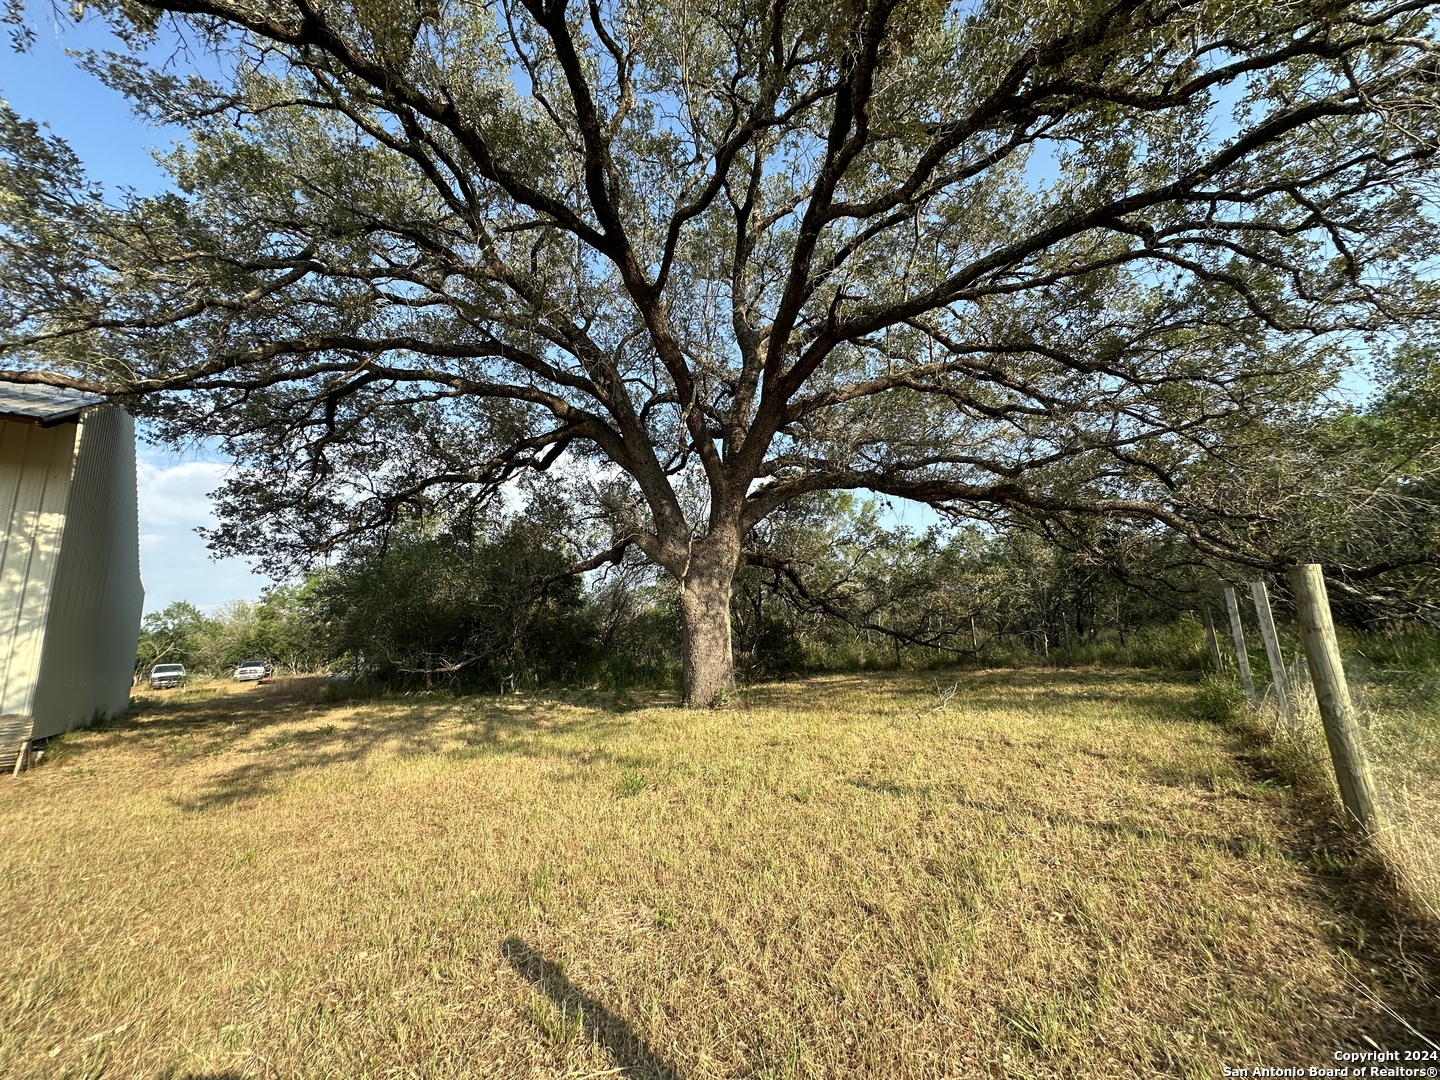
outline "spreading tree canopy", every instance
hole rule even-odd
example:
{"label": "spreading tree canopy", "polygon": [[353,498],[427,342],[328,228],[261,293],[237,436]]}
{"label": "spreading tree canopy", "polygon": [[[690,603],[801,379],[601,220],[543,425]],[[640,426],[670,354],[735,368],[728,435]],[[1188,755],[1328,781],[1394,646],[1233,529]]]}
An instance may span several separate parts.
{"label": "spreading tree canopy", "polygon": [[[561,461],[589,481],[609,531],[576,564],[595,566],[635,548],[680,582],[689,700],[712,701],[731,677],[729,595],[757,525],[794,498],[848,488],[920,500],[956,516],[1036,522],[1101,514],[1178,533],[1201,550],[1265,564],[1263,529],[1230,527],[1227,509],[1192,493],[1187,476],[1224,460],[1231,437],[1261,421],[1299,419],[1334,373],[1331,349],[1433,310],[1426,263],[1436,250],[1437,45],[1431,0],[704,0],[415,0],[107,0],[98,8],[135,48],[84,61],[156,122],[186,124],[191,138],[165,158],[174,192],[107,201],[63,144],[6,110],[0,245],[0,375],[100,391],[134,403],[168,436],[217,435],[247,468],[224,489],[218,547],[290,565],[408,515],[462,512],[517,476]],[[159,39],[185,45],[170,66],[147,68],[142,47]]]}

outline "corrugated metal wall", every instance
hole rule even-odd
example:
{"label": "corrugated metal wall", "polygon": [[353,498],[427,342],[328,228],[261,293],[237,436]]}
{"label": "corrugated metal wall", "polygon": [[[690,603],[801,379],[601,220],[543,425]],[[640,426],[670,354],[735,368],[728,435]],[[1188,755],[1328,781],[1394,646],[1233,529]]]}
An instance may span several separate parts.
{"label": "corrugated metal wall", "polygon": [[104,407],[86,412],[81,422],[74,471],[65,512],[65,528],[55,571],[34,709],[36,737],[54,734],[127,708],[144,597],[139,568],[136,478],[133,419],[120,408]]}
{"label": "corrugated metal wall", "polygon": [[71,478],[76,424],[65,423],[49,429],[30,424],[0,421],[0,523],[5,528],[0,540],[0,714],[31,714],[62,530]]}

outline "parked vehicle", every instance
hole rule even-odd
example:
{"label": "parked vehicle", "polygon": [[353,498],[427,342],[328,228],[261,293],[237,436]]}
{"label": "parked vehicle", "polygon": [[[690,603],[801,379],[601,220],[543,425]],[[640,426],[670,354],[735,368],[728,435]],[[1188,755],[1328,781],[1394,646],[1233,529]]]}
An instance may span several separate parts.
{"label": "parked vehicle", "polygon": [[183,664],[173,663],[155,665],[150,672],[148,684],[151,689],[168,688],[176,688],[185,682],[187,674]]}
{"label": "parked vehicle", "polygon": [[244,660],[235,668],[235,678],[240,681],[260,681],[273,676],[273,665],[264,660]]}

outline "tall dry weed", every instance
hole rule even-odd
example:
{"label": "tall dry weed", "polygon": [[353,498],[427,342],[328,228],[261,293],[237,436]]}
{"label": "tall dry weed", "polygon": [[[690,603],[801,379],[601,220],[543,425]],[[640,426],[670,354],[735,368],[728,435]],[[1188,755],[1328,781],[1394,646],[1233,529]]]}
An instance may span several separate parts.
{"label": "tall dry weed", "polygon": [[[1434,754],[1416,753],[1417,740],[1433,751],[1440,743],[1440,733],[1432,718],[1411,710],[1391,708],[1369,677],[1365,663],[1347,663],[1347,681],[1365,732],[1366,747],[1381,799],[1382,825],[1376,840],[1381,854],[1410,897],[1440,925],[1440,778],[1428,766]],[[1338,802],[1339,797],[1316,697],[1303,659],[1286,668],[1290,689],[1290,716],[1285,715],[1272,688],[1266,687],[1259,704],[1257,715],[1270,734],[1277,759],[1296,779],[1327,788]]]}

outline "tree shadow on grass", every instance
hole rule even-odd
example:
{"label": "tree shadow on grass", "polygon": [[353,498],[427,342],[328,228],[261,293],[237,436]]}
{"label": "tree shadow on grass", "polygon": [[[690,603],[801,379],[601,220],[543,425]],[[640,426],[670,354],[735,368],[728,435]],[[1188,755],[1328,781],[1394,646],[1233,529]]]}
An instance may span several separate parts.
{"label": "tree shadow on grass", "polygon": [[[122,744],[152,756],[155,763],[212,761],[224,768],[205,768],[198,784],[168,797],[170,803],[187,812],[205,812],[264,797],[297,774],[380,755],[401,758],[436,756],[456,758],[538,756],[573,759],[578,765],[645,765],[612,752],[607,745],[636,721],[626,715],[636,709],[594,709],[557,719],[552,703],[537,698],[452,697],[448,695],[406,697],[344,694],[338,702],[323,678],[296,678],[239,689],[230,686],[204,687],[201,693],[145,696],[124,716],[66,737],[48,762],[60,767],[88,764],[87,759]],[[568,742],[559,737],[577,732],[582,738]]]}
{"label": "tree shadow on grass", "polygon": [[648,760],[619,754],[605,748],[604,743],[626,725],[622,718],[586,722],[587,747],[557,745],[558,732],[545,726],[541,718],[524,713],[502,718],[486,717],[473,727],[437,729],[437,722],[445,720],[444,710],[415,708],[370,715],[342,730],[327,730],[330,725],[280,736],[259,747],[233,751],[247,757],[241,764],[209,779],[202,789],[170,801],[184,811],[201,812],[260,798],[279,788],[290,776],[386,754],[398,759],[432,756],[460,760],[481,757],[540,757],[569,760],[579,766],[611,765],[635,768],[649,764]]}
{"label": "tree shadow on grass", "polygon": [[548,959],[517,937],[509,937],[501,945],[501,953],[519,975],[537,988],[568,1016],[573,1012],[579,1015],[585,1032],[608,1049],[619,1070],[615,1075],[636,1080],[678,1080],[678,1075],[627,1022],[571,982],[558,964]]}
{"label": "tree shadow on grass", "polygon": [[[581,768],[607,764],[632,769],[649,764],[616,752],[611,743],[637,721],[630,714],[671,701],[663,692],[559,694],[553,701],[540,698],[360,695],[317,678],[299,678],[240,689],[224,684],[140,698],[129,715],[87,734],[62,750],[65,759],[80,759],[119,738],[156,754],[157,760],[213,755],[229,769],[207,769],[202,783],[169,799],[186,812],[204,812],[263,797],[294,776],[312,769],[355,762],[382,752],[403,759],[421,756],[567,758]],[[816,708],[816,692],[841,704],[858,689],[908,697],[927,686],[909,673],[829,676],[800,688],[772,683],[759,694],[774,705],[797,693],[796,707]],[[1061,707],[1081,697],[1115,697],[1112,673],[1034,672],[1020,678],[1026,690],[1053,692],[1043,707]],[[976,712],[1016,704],[1005,687],[1013,672],[966,673],[967,706]],[[1157,698],[1153,705],[1172,708],[1174,701]]]}

